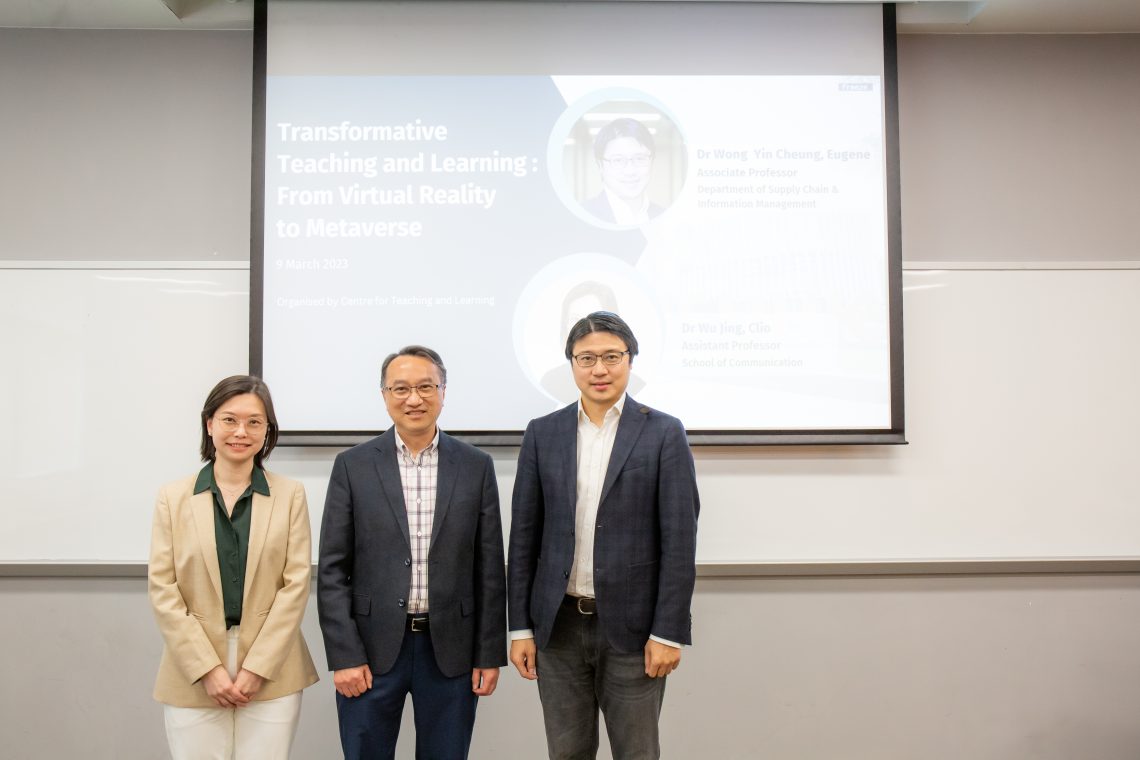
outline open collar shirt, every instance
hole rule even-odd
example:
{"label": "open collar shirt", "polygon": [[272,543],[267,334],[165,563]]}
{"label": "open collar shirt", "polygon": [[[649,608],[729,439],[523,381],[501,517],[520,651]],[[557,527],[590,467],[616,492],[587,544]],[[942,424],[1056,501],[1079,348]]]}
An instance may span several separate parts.
{"label": "open collar shirt", "polygon": [[624,394],[605,414],[601,426],[596,425],[590,420],[579,399],[578,405],[576,494],[574,559],[567,588],[567,594],[580,597],[594,597],[593,569],[594,565],[594,536],[601,493],[626,397]]}
{"label": "open collar shirt", "polygon": [[627,202],[615,194],[608,187],[603,190],[614,217],[615,224],[622,225],[638,225],[646,223],[649,219],[649,197],[644,197],[638,209],[631,209]]}
{"label": "open collar shirt", "polygon": [[428,447],[415,456],[400,436],[396,433],[396,452],[408,521],[412,568],[408,609],[408,614],[426,614],[429,608],[428,591],[428,559],[433,525],[438,478],[438,456],[439,430],[437,426],[435,436]]}

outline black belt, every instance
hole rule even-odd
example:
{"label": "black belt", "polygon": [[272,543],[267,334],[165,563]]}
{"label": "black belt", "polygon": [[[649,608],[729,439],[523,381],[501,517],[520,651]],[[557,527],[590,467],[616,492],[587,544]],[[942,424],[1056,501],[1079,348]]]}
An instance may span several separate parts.
{"label": "black belt", "polygon": [[415,632],[427,632],[429,628],[429,619],[427,615],[408,615],[407,618],[408,623],[407,624],[408,630]]}
{"label": "black belt", "polygon": [[592,615],[596,614],[596,599],[588,597],[577,597],[567,594],[564,598],[563,605],[573,608],[581,615]]}

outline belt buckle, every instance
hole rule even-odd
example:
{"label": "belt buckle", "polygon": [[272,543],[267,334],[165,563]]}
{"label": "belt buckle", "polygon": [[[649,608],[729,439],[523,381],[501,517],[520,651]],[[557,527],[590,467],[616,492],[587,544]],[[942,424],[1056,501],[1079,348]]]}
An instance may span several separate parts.
{"label": "belt buckle", "polygon": [[[593,598],[583,597],[578,597],[576,601],[576,607],[578,612],[583,615],[593,615],[596,611],[596,602]],[[584,601],[589,609],[585,609],[583,605]]]}
{"label": "belt buckle", "polygon": [[[412,617],[410,620],[412,632],[422,632],[428,630],[427,624],[429,620],[425,617]],[[418,626],[422,625],[422,627]]]}

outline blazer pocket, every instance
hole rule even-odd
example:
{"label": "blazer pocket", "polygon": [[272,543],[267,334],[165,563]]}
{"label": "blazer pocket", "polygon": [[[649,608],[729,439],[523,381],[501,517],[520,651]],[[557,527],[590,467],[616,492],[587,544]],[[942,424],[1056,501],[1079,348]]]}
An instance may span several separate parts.
{"label": "blazer pocket", "polygon": [[629,565],[627,570],[629,582],[632,586],[651,584],[655,586],[658,575],[659,562],[656,559],[648,562],[633,564]]}
{"label": "blazer pocket", "polygon": [[639,470],[645,468],[648,464],[648,460],[644,459],[635,459],[631,457],[625,464],[621,471],[623,473]]}
{"label": "blazer pocket", "polygon": [[370,596],[363,594],[353,594],[351,612],[354,615],[366,616],[370,614]]}

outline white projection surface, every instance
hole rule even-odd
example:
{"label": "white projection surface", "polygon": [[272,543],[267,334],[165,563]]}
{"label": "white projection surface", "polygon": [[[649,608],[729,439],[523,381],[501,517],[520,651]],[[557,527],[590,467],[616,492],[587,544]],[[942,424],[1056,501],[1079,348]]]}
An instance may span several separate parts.
{"label": "white projection surface", "polygon": [[642,347],[632,366],[631,395],[680,417],[691,432],[899,431],[892,417],[892,342],[882,15],[881,7],[662,3],[269,3],[264,135],[264,220],[260,277],[260,371],[272,387],[284,431],[344,432],[380,429],[387,420],[361,417],[361,408],[374,408],[382,357],[408,343],[438,349],[449,369],[444,427],[474,433],[520,432],[528,420],[578,398],[563,347],[569,325],[591,310],[613,310],[628,320]]}

